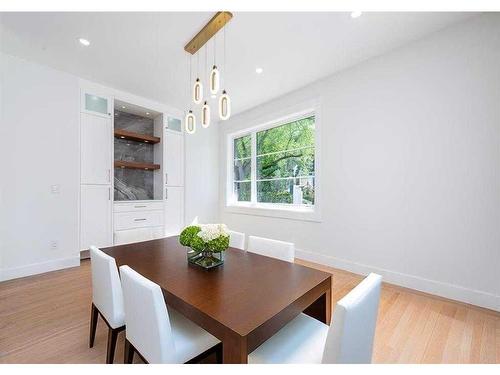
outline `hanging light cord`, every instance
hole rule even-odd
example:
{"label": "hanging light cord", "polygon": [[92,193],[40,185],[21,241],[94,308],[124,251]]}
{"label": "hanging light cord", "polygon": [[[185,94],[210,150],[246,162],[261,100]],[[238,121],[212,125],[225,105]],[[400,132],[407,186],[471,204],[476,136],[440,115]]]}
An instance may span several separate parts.
{"label": "hanging light cord", "polygon": [[192,55],[190,56],[188,56],[189,62],[189,81],[187,87],[188,98],[188,102],[192,101],[191,100],[191,97],[190,90],[192,79]]}
{"label": "hanging light cord", "polygon": [[224,76],[222,77],[224,90],[227,90],[227,82],[226,78],[227,74],[226,55],[226,39],[227,19],[227,14],[224,13],[224,20],[226,21],[224,27],[224,57],[223,55],[224,61]]}
{"label": "hanging light cord", "polygon": [[213,65],[216,66],[216,43],[217,33],[214,37],[213,42]]}
{"label": "hanging light cord", "polygon": [[[223,39],[224,37],[223,45],[223,62],[224,66],[223,87],[227,86],[226,85],[226,78],[225,76],[227,75],[226,60],[226,34],[227,22],[226,20],[226,24],[224,27]],[[225,17],[226,19],[226,14]]]}
{"label": "hanging light cord", "polygon": [[197,78],[201,77],[200,76],[199,61],[200,55],[198,51],[197,56]]}

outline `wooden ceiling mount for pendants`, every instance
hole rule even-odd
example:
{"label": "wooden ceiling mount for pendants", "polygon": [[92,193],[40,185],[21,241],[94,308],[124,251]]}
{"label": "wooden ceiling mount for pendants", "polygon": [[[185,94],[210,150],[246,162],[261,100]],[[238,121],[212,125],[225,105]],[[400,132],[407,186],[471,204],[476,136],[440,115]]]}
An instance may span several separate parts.
{"label": "wooden ceiling mount for pendants", "polygon": [[205,45],[208,40],[209,40],[221,29],[231,20],[233,16],[231,12],[222,11],[224,12],[217,12],[212,18],[198,33],[191,41],[187,43],[184,47],[185,51],[193,55],[201,48]]}

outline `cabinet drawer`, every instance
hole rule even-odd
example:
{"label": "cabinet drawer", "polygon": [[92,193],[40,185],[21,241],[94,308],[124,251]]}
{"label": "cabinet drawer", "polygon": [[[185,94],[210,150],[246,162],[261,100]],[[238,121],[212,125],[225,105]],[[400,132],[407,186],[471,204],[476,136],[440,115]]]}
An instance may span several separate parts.
{"label": "cabinet drawer", "polygon": [[146,211],[159,210],[163,210],[163,201],[156,202],[138,202],[116,203],[114,205],[114,212],[135,212]]}
{"label": "cabinet drawer", "polygon": [[122,212],[114,214],[114,230],[123,230],[135,228],[150,227],[155,226],[159,226],[163,225],[163,211],[156,211],[132,212]]}

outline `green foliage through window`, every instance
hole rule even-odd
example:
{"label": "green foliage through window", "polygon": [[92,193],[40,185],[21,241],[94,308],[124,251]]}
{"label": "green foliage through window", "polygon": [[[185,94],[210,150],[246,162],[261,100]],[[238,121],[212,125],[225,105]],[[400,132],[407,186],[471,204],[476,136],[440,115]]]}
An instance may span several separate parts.
{"label": "green foliage through window", "polygon": [[256,181],[256,201],[260,203],[267,203],[309,205],[314,205],[315,177],[315,116],[310,116],[234,139],[233,144],[234,149],[233,172],[234,190],[237,200],[249,202],[252,200],[252,136],[255,137],[256,150],[254,150],[255,155]]}

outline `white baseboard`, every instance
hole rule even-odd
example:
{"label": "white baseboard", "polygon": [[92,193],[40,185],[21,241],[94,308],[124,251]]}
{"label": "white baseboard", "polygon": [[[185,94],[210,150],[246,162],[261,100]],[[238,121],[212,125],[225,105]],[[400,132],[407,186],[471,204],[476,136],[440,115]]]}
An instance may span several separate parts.
{"label": "white baseboard", "polygon": [[385,282],[443,297],[494,310],[500,312],[500,296],[490,293],[467,288],[460,286],[448,283],[427,279],[420,277],[371,266],[333,257],[298,249],[296,249],[296,258],[324,265],[362,275],[367,275],[371,272],[380,274]]}
{"label": "white baseboard", "polygon": [[62,269],[67,268],[78,266],[80,265],[80,256],[73,257],[60,259],[27,265],[25,266],[10,268],[0,270],[0,281],[4,281],[38,274]]}

